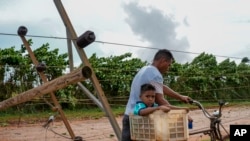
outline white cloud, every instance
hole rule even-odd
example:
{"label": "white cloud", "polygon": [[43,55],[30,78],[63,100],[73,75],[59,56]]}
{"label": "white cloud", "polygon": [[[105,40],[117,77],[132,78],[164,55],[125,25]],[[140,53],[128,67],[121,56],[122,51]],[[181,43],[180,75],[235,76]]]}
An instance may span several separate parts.
{"label": "white cloud", "polygon": [[[145,7],[146,12],[153,10],[158,10],[163,16],[171,16],[178,26],[174,26],[176,33],[172,42],[181,46],[188,43],[190,48],[177,48],[175,50],[196,52],[198,53],[205,52],[224,56],[249,57],[249,42],[248,38],[250,35],[250,14],[248,8],[249,2],[244,0],[240,1],[228,0],[206,0],[202,1],[198,0],[191,0],[187,1],[183,0],[138,0],[139,6]],[[72,1],[66,0],[61,0],[78,35],[80,35],[87,30],[91,30],[95,32],[97,40],[104,41],[128,44],[134,44],[144,46],[159,45],[160,43],[163,45],[169,43],[162,41],[158,44],[148,39],[156,37],[152,34],[146,38],[141,33],[140,36],[134,34],[133,30],[124,19],[133,17],[126,17],[128,13],[121,7],[130,2],[138,2],[132,0],[128,1],[120,0],[98,1],[99,0],[76,0]],[[53,36],[66,37],[65,28],[60,16],[53,1],[51,0],[42,0],[38,1],[30,0],[0,0],[0,11],[1,15],[0,24],[0,33],[16,33],[17,29],[20,25],[25,25],[29,30],[28,34],[35,35]],[[121,46],[105,44],[94,43],[85,49],[88,56],[95,52],[103,56],[118,55],[127,52],[132,52],[135,56],[140,57],[145,59],[145,53],[155,51],[151,50]],[[52,47],[60,48],[60,52],[67,52],[67,46],[66,40],[34,38],[34,48],[39,46],[43,43],[49,42]],[[0,47],[20,46],[21,40],[17,37],[0,35],[1,42]],[[142,27],[151,28],[152,21],[139,24],[137,30]],[[80,57],[75,57],[73,61],[77,62]],[[184,54],[180,54],[176,57],[181,56]],[[134,15],[140,13],[133,13]]]}

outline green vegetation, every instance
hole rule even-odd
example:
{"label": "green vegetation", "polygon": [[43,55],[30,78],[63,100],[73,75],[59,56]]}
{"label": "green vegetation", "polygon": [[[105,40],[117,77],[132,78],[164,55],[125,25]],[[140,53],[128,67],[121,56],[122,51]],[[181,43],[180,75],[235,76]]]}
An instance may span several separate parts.
{"label": "green vegetation", "polygon": [[[182,64],[175,62],[171,67],[168,74],[164,74],[165,84],[168,85],[176,91],[184,95],[187,95],[204,103],[214,103],[221,99],[230,102],[231,104],[238,103],[242,103],[247,104],[250,100],[250,63],[248,57],[243,57],[241,63],[237,64],[228,58],[218,63],[215,56],[211,54],[202,53],[188,63]],[[139,69],[149,63],[136,58],[132,58],[132,53],[125,53],[119,56],[99,57],[94,53],[89,59],[91,64],[111,107],[124,107],[128,99],[131,83],[134,76]],[[12,47],[4,49],[0,48],[0,101],[13,97],[19,94],[42,84],[42,82],[23,44],[19,49]],[[89,99],[77,85],[69,85],[68,87],[54,92],[63,109],[69,117],[82,119],[87,118],[98,118],[104,115],[102,111],[95,110],[98,109],[91,99]],[[21,119],[34,117],[37,120],[45,119],[52,113],[48,112],[50,108],[43,99],[44,98],[51,103],[50,96],[45,94],[43,98],[37,98],[33,100],[10,108],[0,112],[0,119],[4,122],[8,119],[19,119],[21,114]],[[67,73],[66,68],[68,68],[68,53],[59,54],[59,49],[50,50],[50,45],[47,43],[33,51],[38,61],[46,63],[47,68],[44,72],[49,80],[52,80]],[[97,97],[96,93],[90,80],[81,82],[93,95]],[[116,115],[123,113],[123,108],[114,108],[113,110]],[[169,97],[166,97],[175,105],[181,104],[175,101]],[[32,40],[29,40],[30,45],[32,45]],[[41,113],[45,115],[37,115]]]}

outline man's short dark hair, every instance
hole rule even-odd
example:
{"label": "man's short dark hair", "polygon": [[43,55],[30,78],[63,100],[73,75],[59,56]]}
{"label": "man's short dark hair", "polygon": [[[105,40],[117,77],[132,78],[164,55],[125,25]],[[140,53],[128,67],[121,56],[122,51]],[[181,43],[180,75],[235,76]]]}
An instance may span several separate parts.
{"label": "man's short dark hair", "polygon": [[167,60],[174,60],[174,58],[172,54],[169,50],[165,49],[161,49],[157,52],[156,53],[154,57],[154,60],[160,60],[161,58],[165,58]]}
{"label": "man's short dark hair", "polygon": [[155,91],[156,90],[154,86],[151,84],[147,84],[149,83],[141,85],[141,94],[147,91],[151,91],[149,90]]}

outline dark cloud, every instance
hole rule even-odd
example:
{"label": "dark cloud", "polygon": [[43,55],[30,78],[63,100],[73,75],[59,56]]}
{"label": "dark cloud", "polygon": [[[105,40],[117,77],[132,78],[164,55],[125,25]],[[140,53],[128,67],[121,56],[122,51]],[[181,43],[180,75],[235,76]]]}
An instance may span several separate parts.
{"label": "dark cloud", "polygon": [[[126,21],[134,33],[135,34],[140,37],[144,41],[146,41],[150,43],[152,48],[157,48],[161,49],[163,48],[171,50],[183,51],[187,51],[189,47],[189,43],[187,39],[188,38],[186,38],[177,39],[177,36],[176,29],[179,25],[179,23],[175,22],[172,15],[166,15],[161,11],[157,9],[153,8],[147,8],[139,6],[138,3],[132,2],[133,3],[125,4],[123,5],[124,11],[127,13],[128,17]],[[147,49],[143,49],[139,51],[138,52],[138,56],[144,60],[151,61],[153,57],[154,53],[158,50]],[[184,53],[181,53],[173,51],[176,61],[180,62],[185,63],[187,62],[189,58],[188,54]]]}

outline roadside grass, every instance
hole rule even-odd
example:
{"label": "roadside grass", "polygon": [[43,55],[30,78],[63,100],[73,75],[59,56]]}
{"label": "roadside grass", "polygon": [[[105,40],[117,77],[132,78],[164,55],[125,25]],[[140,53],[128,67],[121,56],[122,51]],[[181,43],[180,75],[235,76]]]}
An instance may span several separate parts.
{"label": "roadside grass", "polygon": [[[48,109],[48,111],[26,113],[18,111],[8,110],[4,111],[0,111],[0,127],[8,126],[14,124],[21,124],[19,123],[26,124],[34,124],[44,122],[48,120],[49,116],[54,115],[56,116],[56,120],[61,120],[60,115],[56,112],[52,112],[52,111]],[[68,120],[78,120],[93,119],[97,119],[101,118],[105,116],[105,112],[98,108],[92,108],[90,109],[83,109],[67,110],[63,110],[63,112]],[[116,118],[117,117],[122,116],[124,112],[125,108],[125,106],[121,106],[119,107],[112,107],[112,112]],[[226,106],[224,107],[239,106],[250,106],[250,102],[246,101],[244,102],[231,102]],[[202,102],[203,106],[207,108],[213,108],[218,107],[218,103],[214,102],[215,103],[210,103]],[[174,104],[177,106],[184,107],[188,107],[192,110],[193,109],[197,109],[197,106],[192,105],[188,104]]]}
{"label": "roadside grass", "polygon": [[[56,117],[56,120],[61,120],[60,114],[57,112],[49,111],[51,110],[41,112],[25,113],[19,111],[13,112],[12,110],[10,111],[6,110],[8,111],[0,111],[0,127],[2,127],[15,124],[32,124],[39,123],[47,121],[50,116],[53,115]],[[77,120],[94,119],[98,119],[105,116],[105,112],[98,108],[93,108],[91,109],[85,109],[67,110],[63,110],[64,115],[66,116],[67,120]],[[125,108],[126,107],[114,107],[116,108],[112,108],[112,112],[116,118],[117,117],[123,115]]]}

